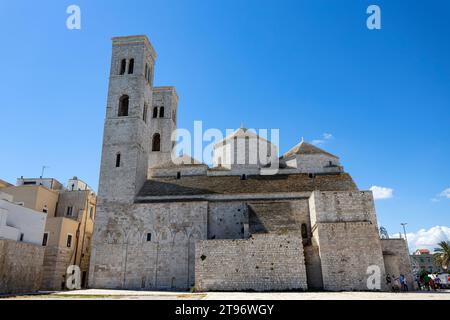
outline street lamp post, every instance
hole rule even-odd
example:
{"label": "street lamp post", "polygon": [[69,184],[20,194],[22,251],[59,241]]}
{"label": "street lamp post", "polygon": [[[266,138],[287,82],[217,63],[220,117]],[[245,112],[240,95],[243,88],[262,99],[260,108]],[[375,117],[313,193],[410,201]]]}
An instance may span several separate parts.
{"label": "street lamp post", "polygon": [[409,248],[406,232],[406,227],[407,223],[401,223],[401,224],[403,228],[405,239],[408,252],[409,254]]}
{"label": "street lamp post", "polygon": [[407,223],[401,223],[401,224],[403,228],[405,239],[407,242],[406,227]]}

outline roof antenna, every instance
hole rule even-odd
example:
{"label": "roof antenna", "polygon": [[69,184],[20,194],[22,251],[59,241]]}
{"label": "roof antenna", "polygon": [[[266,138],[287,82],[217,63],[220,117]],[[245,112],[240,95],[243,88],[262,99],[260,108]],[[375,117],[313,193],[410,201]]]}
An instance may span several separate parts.
{"label": "roof antenna", "polygon": [[46,168],[50,168],[49,167],[44,165],[45,166],[42,166],[41,176],[39,177],[42,179],[44,175],[44,172]]}

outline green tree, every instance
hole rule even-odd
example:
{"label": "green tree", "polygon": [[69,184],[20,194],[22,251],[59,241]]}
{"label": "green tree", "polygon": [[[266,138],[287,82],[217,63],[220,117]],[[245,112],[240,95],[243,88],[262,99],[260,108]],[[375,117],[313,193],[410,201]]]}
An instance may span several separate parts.
{"label": "green tree", "polygon": [[434,249],[434,253],[433,255],[435,262],[445,270],[449,270],[450,258],[450,241],[440,241],[442,242],[438,243],[439,247]]}

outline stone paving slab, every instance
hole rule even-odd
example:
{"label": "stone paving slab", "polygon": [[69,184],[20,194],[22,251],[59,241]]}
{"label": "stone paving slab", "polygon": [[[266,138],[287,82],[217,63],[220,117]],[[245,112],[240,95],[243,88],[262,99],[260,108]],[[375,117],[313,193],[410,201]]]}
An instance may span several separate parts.
{"label": "stone paving slab", "polygon": [[403,293],[369,292],[267,292],[263,293],[249,292],[216,292],[198,293],[176,292],[148,291],[112,290],[89,289],[85,290],[79,290],[59,292],[42,292],[38,294],[9,297],[6,299],[47,300],[74,299],[79,300],[91,299],[114,300],[450,300],[450,290],[445,290],[437,292],[427,292],[423,291]]}

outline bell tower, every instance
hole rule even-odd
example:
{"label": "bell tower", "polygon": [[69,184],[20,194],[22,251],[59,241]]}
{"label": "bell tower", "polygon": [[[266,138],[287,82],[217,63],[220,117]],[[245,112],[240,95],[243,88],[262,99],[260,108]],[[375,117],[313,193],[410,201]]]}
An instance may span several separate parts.
{"label": "bell tower", "polygon": [[112,38],[112,56],[109,83],[106,115],[105,120],[98,196],[100,201],[107,201],[127,203],[133,202],[135,196],[147,178],[148,161],[151,144],[150,124],[153,88],[152,90],[154,65],[156,54],[147,37],[143,36],[128,36]]}
{"label": "bell tower", "polygon": [[172,132],[177,128],[178,97],[174,86],[164,86],[162,87],[153,87],[153,95],[151,115],[150,126],[150,134],[151,142],[149,156],[149,168],[171,161],[171,153],[175,143],[171,141]]}

